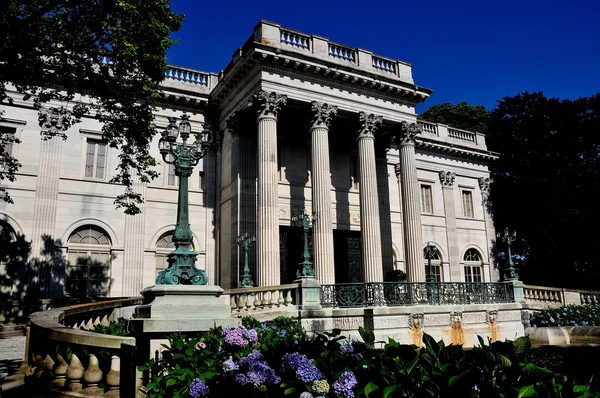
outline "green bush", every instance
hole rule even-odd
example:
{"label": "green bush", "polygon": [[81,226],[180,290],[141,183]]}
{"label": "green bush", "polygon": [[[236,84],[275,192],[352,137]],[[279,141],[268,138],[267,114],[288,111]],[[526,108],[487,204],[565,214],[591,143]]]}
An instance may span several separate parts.
{"label": "green bush", "polygon": [[363,397],[372,398],[395,397],[593,397],[598,392],[588,385],[576,385],[571,378],[528,362],[529,339],[524,336],[513,341],[496,342],[487,344],[481,338],[479,346],[466,350],[460,346],[446,345],[425,334],[423,348],[401,344],[391,339],[380,349],[375,348],[374,333],[360,328],[362,342],[328,334],[319,334],[313,339],[308,338],[296,320],[285,318],[263,323],[250,318],[243,318],[243,326],[227,329],[215,328],[196,337],[173,335],[158,361],[149,361],[142,369],[151,373],[148,397],[285,397]]}
{"label": "green bush", "polygon": [[600,304],[594,304],[592,305],[569,305],[556,308],[533,312],[530,316],[530,323],[531,327],[571,326],[596,326],[600,325]]}
{"label": "green bush", "polygon": [[[116,336],[128,336],[129,334],[127,327],[128,320],[122,317],[121,317],[116,320],[110,322],[108,326],[104,326],[99,324],[94,326],[90,331],[98,333]],[[83,327],[79,329],[85,330]]]}

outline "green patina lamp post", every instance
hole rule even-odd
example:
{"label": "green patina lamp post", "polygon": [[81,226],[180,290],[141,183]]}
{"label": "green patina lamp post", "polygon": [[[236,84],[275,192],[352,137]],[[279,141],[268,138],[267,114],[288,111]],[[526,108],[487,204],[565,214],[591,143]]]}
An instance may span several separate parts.
{"label": "green patina lamp post", "polygon": [[512,261],[511,245],[516,239],[516,230],[511,234],[507,226],[504,231],[503,235],[500,233],[497,234],[497,237],[503,239],[501,240],[507,244],[507,256],[506,267],[504,277],[505,280],[517,280],[519,276],[515,268],[513,260]]}
{"label": "green patina lamp post", "polygon": [[[204,271],[196,268],[195,264],[198,253],[191,250],[193,235],[189,225],[188,192],[188,179],[192,174],[194,168],[212,146],[212,133],[205,122],[202,133],[194,133],[196,140],[188,145],[187,141],[191,132],[191,128],[188,115],[182,114],[180,123],[176,126],[177,118],[171,117],[166,130],[161,133],[162,137],[159,142],[159,148],[164,162],[175,165],[175,173],[179,178],[178,202],[176,227],[172,237],[176,249],[167,255],[169,267],[159,273],[156,280],[156,285],[206,285],[208,279]],[[179,135],[183,142],[176,142]]]}
{"label": "green patina lamp post", "polygon": [[429,243],[428,243],[425,248],[425,257],[426,257],[428,261],[427,278],[426,282],[430,283],[436,281],[433,275],[432,270],[431,260],[434,258],[437,252],[437,248]]}
{"label": "green patina lamp post", "polygon": [[236,238],[236,242],[244,252],[244,265],[243,274],[240,281],[240,287],[253,287],[253,282],[251,278],[250,271],[248,263],[248,256],[249,248],[252,243],[256,241],[256,239],[254,236],[250,237],[248,233],[244,233]]}
{"label": "green patina lamp post", "polygon": [[436,290],[436,286],[433,284],[436,280],[433,274],[432,269],[431,261],[435,256],[437,252],[437,248],[429,243],[426,244],[425,251],[425,256],[428,261],[427,277],[426,279],[427,285],[426,289],[428,302],[431,304],[436,304],[438,300],[436,300],[436,295],[434,294]]}
{"label": "green patina lamp post", "polygon": [[312,266],[312,262],[310,260],[310,253],[308,247],[308,233],[312,227],[313,222],[316,220],[314,214],[312,220],[307,213],[304,207],[301,212],[297,215],[292,217],[292,221],[303,228],[303,241],[304,245],[303,254],[303,261],[299,263],[300,268],[297,272],[297,277],[302,278],[311,277],[315,277],[315,272]]}

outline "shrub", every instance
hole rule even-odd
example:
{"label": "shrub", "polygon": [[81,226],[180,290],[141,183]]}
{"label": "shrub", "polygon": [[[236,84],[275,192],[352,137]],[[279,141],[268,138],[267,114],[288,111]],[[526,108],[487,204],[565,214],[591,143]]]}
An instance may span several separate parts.
{"label": "shrub", "polygon": [[600,304],[594,304],[592,305],[569,305],[556,308],[533,312],[530,316],[530,326],[535,327],[564,326],[596,326],[600,325]]}
{"label": "shrub", "polygon": [[[128,336],[129,334],[127,327],[128,322],[126,318],[121,317],[116,320],[110,322],[108,326],[104,326],[99,324],[94,326],[90,331],[98,333],[116,336]],[[82,326],[80,329],[85,330]]]}
{"label": "shrub", "polygon": [[486,343],[481,338],[479,346],[465,351],[462,346],[446,345],[425,334],[423,348],[400,344],[390,338],[381,350],[375,348],[374,334],[362,328],[359,331],[363,341],[349,340],[339,336],[320,334],[312,340],[308,339],[297,321],[285,318],[263,323],[244,317],[242,326],[228,329],[215,328],[195,337],[173,335],[158,361],[151,360],[140,370],[150,370],[151,376],[147,397],[237,397],[341,397],[345,398],[420,397],[465,397],[594,396],[590,385],[577,385],[568,377],[527,362],[527,353],[530,347],[529,339],[523,336],[514,341]]}

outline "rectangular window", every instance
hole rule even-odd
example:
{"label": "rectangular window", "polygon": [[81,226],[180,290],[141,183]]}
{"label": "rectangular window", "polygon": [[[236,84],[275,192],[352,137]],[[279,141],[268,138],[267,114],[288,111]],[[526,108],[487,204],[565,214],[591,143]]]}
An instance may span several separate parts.
{"label": "rectangular window", "polygon": [[481,266],[468,266],[468,265],[464,267],[465,275],[465,281],[468,282],[482,282]]}
{"label": "rectangular window", "polygon": [[462,193],[463,216],[467,218],[474,218],[473,205],[472,192],[470,191],[463,190]]}
{"label": "rectangular window", "polygon": [[4,126],[0,126],[0,136],[1,138],[0,143],[1,146],[3,142],[8,141],[4,144],[4,148],[0,147],[0,164],[4,164],[4,156],[12,156],[13,152],[13,141],[15,138],[16,129]]}
{"label": "rectangular window", "polygon": [[204,191],[206,190],[206,179],[205,172],[203,171],[199,171],[199,185],[201,190]]}
{"label": "rectangular window", "polygon": [[106,143],[101,141],[93,140],[88,139],[87,144],[86,164],[85,171],[85,177],[96,178],[103,179],[105,174],[106,156]]}
{"label": "rectangular window", "polygon": [[351,160],[351,185],[353,189],[359,189],[359,162],[357,157],[352,155]]}
{"label": "rectangular window", "polygon": [[176,186],[178,185],[178,181],[177,177],[175,173],[175,165],[173,164],[168,164],[168,177],[167,182],[169,186]]}
{"label": "rectangular window", "polygon": [[433,214],[432,193],[432,187],[429,185],[421,185],[421,207],[422,213]]}

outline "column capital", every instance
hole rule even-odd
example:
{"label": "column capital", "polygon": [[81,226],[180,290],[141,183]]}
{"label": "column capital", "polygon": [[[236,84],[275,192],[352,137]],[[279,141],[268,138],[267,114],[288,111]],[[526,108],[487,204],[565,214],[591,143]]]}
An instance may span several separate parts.
{"label": "column capital", "polygon": [[376,132],[377,128],[382,122],[382,116],[375,115],[371,113],[370,115],[365,112],[359,112],[359,121],[361,122],[361,126],[357,140],[364,138],[374,138],[374,133]]}
{"label": "column capital", "polygon": [[398,146],[407,145],[414,145],[416,136],[422,133],[422,128],[416,123],[409,123],[404,121],[400,123],[400,128],[395,138]]}
{"label": "column capital", "polygon": [[456,175],[454,172],[446,171],[440,171],[439,174],[440,181],[443,187],[452,187],[454,183]]}
{"label": "column capital", "polygon": [[331,121],[332,117],[336,115],[338,107],[330,105],[326,103],[321,103],[314,101],[311,104],[311,110],[313,113],[312,123],[311,128],[329,128]]}
{"label": "column capital", "polygon": [[278,94],[274,92],[268,92],[260,90],[252,96],[249,102],[249,106],[257,108],[258,114],[258,118],[272,118],[277,119],[281,106],[287,104],[287,95]]}
{"label": "column capital", "polygon": [[494,181],[490,178],[479,177],[478,182],[481,192],[485,194],[489,193],[490,188],[490,184]]}
{"label": "column capital", "polygon": [[231,136],[236,137],[239,135],[239,117],[237,113],[234,113],[226,119],[226,128],[231,135]]}

